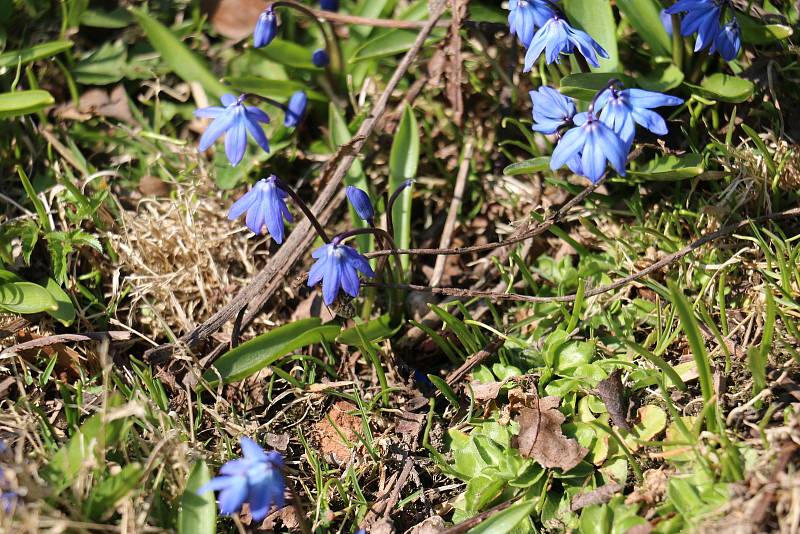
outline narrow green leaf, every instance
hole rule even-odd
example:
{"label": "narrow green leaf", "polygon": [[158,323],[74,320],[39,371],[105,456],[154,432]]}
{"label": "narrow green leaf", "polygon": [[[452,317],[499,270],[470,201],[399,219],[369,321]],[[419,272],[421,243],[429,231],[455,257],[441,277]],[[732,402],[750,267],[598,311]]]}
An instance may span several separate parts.
{"label": "narrow green leaf", "polygon": [[328,98],[322,94],[316,91],[308,89],[307,84],[300,82],[289,80],[279,80],[267,79],[256,76],[240,76],[236,77],[227,77],[223,79],[238,91],[281,100],[290,98],[293,93],[301,90],[305,92],[309,100],[320,102],[327,102]]}
{"label": "narrow green leaf", "polygon": [[371,320],[364,324],[342,331],[336,338],[335,342],[358,347],[367,342],[376,342],[390,337],[397,333],[402,326],[402,322],[396,325],[392,325],[390,314],[385,314],[377,318]]}
{"label": "narrow green leaf", "polygon": [[672,48],[671,40],[660,20],[660,12],[662,8],[656,0],[617,0],[616,4],[621,13],[627,18],[631,25],[645,42],[649,44],[655,55],[670,56]]}
{"label": "narrow green leaf", "polygon": [[652,160],[639,169],[627,171],[629,176],[645,179],[651,181],[674,181],[683,180],[695,177],[703,173],[705,169],[704,164],[704,159],[702,154],[689,153],[681,156],[667,155],[669,156],[657,156]]}
{"label": "narrow green leaf", "polygon": [[714,393],[711,369],[701,332],[689,302],[673,280],[669,280],[668,285],[671,296],[671,300],[678,312],[682,328],[685,333],[697,367],[702,394],[705,403],[709,404],[712,400]]}
{"label": "narrow green leaf", "polygon": [[[369,59],[373,59],[397,55],[405,52],[411,48],[417,37],[417,32],[408,30],[401,30],[397,29],[381,34],[360,46],[354,53],[350,61],[352,63]],[[441,30],[434,30],[424,44],[429,45],[439,41],[444,37],[445,32]]]}
{"label": "narrow green leaf", "polygon": [[431,382],[444,396],[452,406],[457,409],[461,406],[455,393],[445,380],[438,376],[429,373],[427,376]]}
{"label": "narrow green leaf", "polygon": [[526,519],[533,513],[536,506],[536,501],[522,501],[496,514],[491,516],[475,527],[468,531],[468,534],[505,534],[513,531],[517,525]]}
{"label": "narrow green leaf", "polygon": [[534,173],[549,170],[550,166],[550,156],[543,156],[515,163],[509,165],[503,170],[503,174],[507,176],[511,176]]}
{"label": "narrow green leaf", "polygon": [[46,230],[51,230],[50,221],[43,203],[39,198],[28,177],[21,165],[17,165],[16,169],[21,182],[28,198],[33,205],[38,218],[38,224]]}
{"label": "narrow green leaf", "polygon": [[772,43],[789,38],[793,35],[793,31],[792,27],[782,24],[764,24],[738,11],[737,16],[737,21],[741,29],[741,38],[743,42],[751,44],[762,45]]}
{"label": "narrow green leaf", "polygon": [[54,98],[48,91],[38,90],[29,90],[10,92],[0,94],[0,118],[8,118],[33,113],[43,109],[54,104]]}
{"label": "narrow green leaf", "polygon": [[224,383],[236,382],[265,368],[284,356],[300,348],[324,341],[333,341],[340,332],[340,327],[336,325],[321,326],[320,318],[310,318],[291,323],[274,329],[239,346],[221,356],[213,365],[214,369],[208,370],[202,377],[212,385],[218,382],[217,371],[221,377]]}
{"label": "narrow green leaf", "polygon": [[258,54],[274,62],[294,68],[318,71],[323,70],[312,63],[312,51],[294,42],[276,38],[267,46],[254,51]]}
{"label": "narrow green leaf", "polygon": [[210,480],[210,472],[205,462],[201,460],[194,465],[189,475],[181,500],[181,506],[178,518],[178,534],[216,534],[216,505],[213,491],[200,494],[195,493],[199,488]]}
{"label": "narrow green leaf", "polygon": [[222,84],[213,74],[204,60],[192,51],[165,26],[141,9],[131,8],[131,12],[144,31],[152,45],[174,72],[186,82],[198,82],[212,95],[218,98],[223,94],[230,92],[229,88]]}
{"label": "narrow green leaf", "polygon": [[55,300],[45,288],[36,284],[29,282],[11,282],[0,285],[0,309],[13,313],[22,314],[33,314],[48,311],[56,311],[58,306]]}
{"label": "narrow green leaf", "polygon": [[104,479],[91,490],[85,505],[87,515],[94,520],[99,521],[113,514],[116,503],[140,486],[140,482],[144,474],[142,467],[137,463],[132,463],[124,466],[119,472]]}
{"label": "narrow green leaf", "polygon": [[[394,191],[408,179],[412,179],[416,176],[419,159],[420,147],[420,135],[417,121],[410,106],[406,103],[400,123],[396,131],[390,154],[390,191]],[[412,187],[407,187],[396,201],[391,215],[394,226],[394,239],[398,248],[408,248],[410,244],[411,228]],[[404,271],[408,269],[410,258],[406,254],[400,259]]]}
{"label": "narrow green leaf", "polygon": [[80,22],[82,26],[86,26],[98,28],[111,29],[121,29],[126,27],[133,22],[133,18],[129,12],[124,9],[120,8],[110,11],[105,11],[98,9],[90,9],[83,12],[81,16]]}
{"label": "narrow green leaf", "polygon": [[761,154],[772,177],[778,172],[772,154],[765,143],[754,129],[743,122],[741,126],[743,130],[755,144]]}
{"label": "narrow green leaf", "polygon": [[19,64],[23,65],[41,59],[50,57],[60,53],[72,47],[73,43],[64,39],[63,41],[53,41],[46,43],[36,45],[25,49],[8,51],[0,54],[0,68],[10,68],[15,67]]}
{"label": "narrow green leaf", "polygon": [[563,0],[564,9],[569,19],[579,28],[585,31],[606,50],[610,59],[603,59],[598,56],[600,67],[594,70],[601,72],[616,72],[619,68],[619,59],[616,35],[616,25],[610,0]]}

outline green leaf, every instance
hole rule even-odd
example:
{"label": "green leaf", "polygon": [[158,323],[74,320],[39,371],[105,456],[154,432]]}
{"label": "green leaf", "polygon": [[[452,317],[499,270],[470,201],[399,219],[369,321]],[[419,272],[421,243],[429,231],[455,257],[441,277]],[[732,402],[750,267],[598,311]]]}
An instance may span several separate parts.
{"label": "green leaf", "polygon": [[700,86],[684,83],[689,88],[700,96],[731,103],[739,103],[747,100],[755,93],[755,85],[748,80],[734,76],[721,73],[715,73],[703,80]]}
{"label": "green leaf", "polygon": [[0,118],[8,118],[33,113],[43,109],[54,104],[54,98],[50,93],[44,90],[24,90],[22,91],[9,92],[0,94]]}
{"label": "green leaf", "polygon": [[[390,314],[385,314],[377,318],[371,320],[364,324],[342,331],[337,337],[335,342],[358,347],[363,344],[362,337],[364,341],[371,342],[389,338],[399,331],[402,326],[402,323],[393,326]],[[360,330],[361,336],[358,335]]]}
{"label": "green leaf", "polygon": [[0,309],[13,313],[22,314],[33,314],[48,311],[56,311],[58,306],[55,300],[45,288],[36,284],[29,282],[11,282],[0,285]]}
{"label": "green leaf", "polygon": [[743,42],[751,44],[762,45],[767,44],[786,39],[793,35],[793,30],[790,26],[781,24],[763,24],[756,20],[738,11],[737,18],[741,31],[741,38]]}
{"label": "green leaf", "polygon": [[563,0],[564,10],[571,21],[579,28],[585,31],[606,50],[610,59],[603,59],[598,56],[600,67],[594,70],[601,72],[616,72],[619,68],[619,61],[616,34],[616,25],[610,0]]}
{"label": "green leaf", "polygon": [[632,78],[624,74],[616,72],[611,73],[601,72],[591,73],[582,73],[572,74],[562,78],[560,90],[565,95],[585,101],[589,102],[593,100],[598,91],[606,87],[611,79],[616,79],[620,81],[627,87],[635,87],[636,83]]}
{"label": "green leaf", "polygon": [[126,465],[117,473],[103,480],[91,490],[85,505],[87,515],[94,520],[98,521],[108,517],[113,514],[116,503],[138,487],[144,474],[142,467],[137,462]]}
{"label": "green leaf", "polygon": [[186,82],[198,82],[212,95],[218,98],[223,94],[230,92],[229,88],[222,84],[213,74],[204,60],[192,51],[165,26],[142,10],[131,8],[131,12],[147,36],[151,44],[173,71]]}
{"label": "green leaf", "polygon": [[597,505],[589,506],[581,510],[580,521],[580,530],[581,534],[608,534],[612,532],[613,520],[613,514],[608,505]]}
{"label": "green leaf", "polygon": [[645,445],[664,430],[667,424],[667,413],[661,408],[654,405],[647,405],[642,407],[638,411],[638,421],[632,428],[630,432],[620,429],[618,431],[628,447],[632,452]]}
{"label": "green leaf", "polygon": [[[419,159],[420,147],[420,135],[417,121],[410,106],[406,103],[400,123],[396,131],[390,154],[390,191],[394,191],[408,179],[412,179],[416,176]],[[396,246],[401,249],[410,247],[412,187],[407,187],[394,204],[391,216],[394,224],[394,237]],[[410,258],[406,254],[400,259],[404,271],[408,269]]]}
{"label": "green leaf", "polygon": [[222,355],[202,377],[212,385],[218,382],[217,371],[225,383],[235,382],[253,374],[269,366],[282,357],[300,348],[324,341],[333,341],[340,332],[340,327],[336,325],[322,326],[319,318],[311,318],[291,323],[274,329],[251,340]]}
{"label": "green leaf", "polygon": [[[114,447],[122,437],[127,420],[127,416],[109,420],[107,413],[97,413],[88,419],[75,433],[55,454],[42,471],[44,477],[51,485],[50,489],[56,494],[72,484],[78,475],[90,465],[104,465],[105,449]],[[108,411],[122,404],[122,398],[115,394],[110,397],[106,407]]]}
{"label": "green leaf", "polygon": [[276,38],[267,46],[256,50],[257,54],[274,62],[294,68],[309,70],[321,71],[321,69],[313,64],[312,59],[312,51],[294,42]]}
{"label": "green leaf", "polygon": [[53,278],[48,278],[47,282],[46,289],[55,301],[56,305],[56,310],[46,310],[48,314],[66,326],[68,326],[74,322],[76,315],[76,311],[70,297]]}
{"label": "green leaf", "polygon": [[670,155],[664,156],[657,156],[642,167],[636,170],[627,171],[629,176],[640,178],[652,181],[674,181],[683,180],[695,177],[701,174],[705,171],[703,158],[702,154],[689,153],[681,156]]}
{"label": "green leaf", "polygon": [[[411,48],[417,37],[417,32],[408,30],[403,30],[397,29],[382,34],[366,42],[355,51],[350,61],[352,63],[369,59],[373,59],[397,55],[405,52]],[[444,37],[445,32],[441,30],[434,30],[425,42],[426,46],[439,41]]]}
{"label": "green leaf", "polygon": [[470,534],[505,534],[511,532],[517,525],[523,521],[533,513],[536,506],[536,501],[522,501],[496,514],[491,516],[467,532]]}
{"label": "green leaf", "polygon": [[550,166],[550,156],[543,156],[515,163],[509,165],[503,170],[503,174],[507,176],[511,176],[534,173],[549,170]]}
{"label": "green leaf", "polygon": [[661,5],[655,0],[617,0],[616,4],[621,13],[627,18],[631,25],[645,42],[649,44],[655,55],[667,56],[671,54],[672,46],[670,38],[661,22],[660,15]]}
{"label": "green leaf", "polygon": [[98,9],[87,9],[81,16],[80,22],[82,26],[109,29],[118,29],[125,28],[133,22],[133,18],[129,12],[124,9],[120,8],[112,11],[105,11]]}
{"label": "green leaf", "polygon": [[446,381],[437,375],[429,374],[427,376],[431,382],[443,395],[455,409],[459,409],[460,404],[455,393]]}
{"label": "green leaf", "polygon": [[41,59],[50,57],[60,53],[72,47],[73,43],[71,41],[64,40],[60,41],[53,41],[33,46],[25,49],[8,51],[0,54],[0,68],[14,68],[19,64],[23,65]]}
{"label": "green leaf", "polygon": [[216,534],[216,505],[213,490],[199,495],[195,491],[211,479],[208,467],[205,462],[201,460],[194,465],[191,471],[181,498],[181,506],[178,518],[178,534]]}
{"label": "green leaf", "polygon": [[647,90],[661,92],[665,92],[673,89],[679,87],[684,80],[684,75],[681,69],[670,63],[664,68],[659,69],[648,75],[637,78],[637,82],[640,87]]}
{"label": "green leaf", "polygon": [[256,95],[277,99],[289,99],[293,93],[301,90],[305,92],[309,100],[320,102],[327,102],[328,98],[319,92],[308,89],[307,84],[300,82],[285,80],[279,80],[267,79],[255,76],[241,76],[237,77],[227,77],[223,79],[235,89],[240,92],[252,93]]}
{"label": "green leaf", "polygon": [[83,84],[100,85],[114,84],[123,78],[127,62],[127,48],[121,40],[114,43],[107,42],[80,60],[72,70],[76,81]]}

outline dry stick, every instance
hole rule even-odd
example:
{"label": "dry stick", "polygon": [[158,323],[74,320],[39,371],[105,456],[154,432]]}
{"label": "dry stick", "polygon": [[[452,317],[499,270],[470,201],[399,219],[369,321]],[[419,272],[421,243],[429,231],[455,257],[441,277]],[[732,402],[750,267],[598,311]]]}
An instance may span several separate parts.
{"label": "dry stick", "polygon": [[[440,248],[447,248],[449,247],[460,207],[462,202],[473,153],[473,143],[470,138],[466,143],[461,164],[458,173],[453,196],[445,223],[440,244]],[[431,280],[431,286],[438,286],[441,280],[444,270],[446,260],[446,256],[438,256],[435,263],[434,270]]]}
{"label": "dry stick", "polygon": [[[680,250],[667,256],[645,268],[610,284],[593,289],[585,292],[584,298],[596,296],[622,287],[634,281],[644,277],[682,258],[703,245],[720,238],[725,237],[752,224],[757,224],[772,220],[800,217],[800,207],[786,210],[742,221],[725,227],[702,237]],[[379,284],[382,288],[398,289],[420,291],[466,298],[477,297],[500,301],[510,301],[535,303],[572,302],[576,300],[577,294],[549,297],[540,297],[517,294],[456,288],[442,288],[405,284]],[[379,285],[368,282],[364,285]],[[404,251],[395,251],[401,253]]]}
{"label": "dry stick", "polygon": [[2,355],[17,353],[21,351],[53,345],[68,342],[95,341],[111,340],[112,341],[126,341],[131,339],[131,332],[127,331],[111,331],[107,332],[90,332],[79,334],[64,334],[48,336],[21,343],[10,347],[0,352]]}
{"label": "dry stick", "polygon": [[[286,274],[313,241],[315,235],[311,230],[311,223],[304,218],[294,229],[284,244],[261,271],[223,308],[201,325],[180,338],[179,342],[190,349],[220,329],[246,305],[257,304],[250,309],[259,310],[283,282]],[[365,119],[349,144],[341,146],[330,161],[337,162],[332,174],[329,168],[324,169],[323,178],[328,178],[326,184],[312,207],[313,213],[319,213],[328,207],[340,188],[343,179],[374,129],[376,123],[386,110],[392,94],[421,50],[428,36],[446,9],[446,0],[438,0],[431,8],[431,15],[419,33],[413,45],[403,58],[387,84],[386,88],[377,101],[370,115]],[[167,344],[147,351],[145,357],[148,361],[155,362],[169,355],[175,349],[175,344]]]}

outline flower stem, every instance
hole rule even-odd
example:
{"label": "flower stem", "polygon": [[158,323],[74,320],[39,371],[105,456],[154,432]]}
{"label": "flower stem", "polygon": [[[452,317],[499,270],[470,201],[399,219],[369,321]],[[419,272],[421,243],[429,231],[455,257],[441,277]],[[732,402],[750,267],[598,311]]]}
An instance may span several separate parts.
{"label": "flower stem", "polygon": [[671,15],[672,23],[672,52],[673,62],[679,70],[683,70],[683,51],[684,44],[681,32],[681,17],[677,14]]}
{"label": "flower stem", "polygon": [[318,234],[326,244],[331,242],[331,241],[321,224],[308,206],[296,192],[282,180],[276,177],[276,183],[279,188],[290,196],[308,219]]}
{"label": "flower stem", "polygon": [[[325,41],[327,51],[331,53],[336,64],[327,66],[327,69],[343,70],[344,64],[342,51],[332,29],[327,27],[319,19],[319,12],[311,9],[299,3],[289,0],[278,0],[268,4],[266,9],[281,7],[290,8],[302,13],[312,20],[317,25],[321,32]],[[327,31],[330,30],[330,35]]]}

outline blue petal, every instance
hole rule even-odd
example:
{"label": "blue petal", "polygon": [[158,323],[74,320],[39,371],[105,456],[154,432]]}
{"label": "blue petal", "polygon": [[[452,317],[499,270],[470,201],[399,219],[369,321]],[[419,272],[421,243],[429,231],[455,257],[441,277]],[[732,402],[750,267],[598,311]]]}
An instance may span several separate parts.
{"label": "blue petal", "polygon": [[225,149],[228,160],[234,166],[238,165],[243,158],[246,147],[246,125],[247,121],[242,113],[237,113],[233,122],[225,137]]}
{"label": "blue petal", "polygon": [[557,145],[552,154],[550,166],[551,170],[556,170],[562,167],[565,163],[582,149],[585,142],[586,135],[583,127],[575,127],[566,132]]}
{"label": "blue petal", "polygon": [[269,153],[270,149],[268,140],[261,126],[256,122],[249,120],[249,115],[245,120],[247,130],[256,142],[265,152]]}
{"label": "blue petal", "polygon": [[657,135],[665,135],[669,132],[667,126],[663,118],[656,112],[646,109],[641,108],[639,109],[633,109],[632,116],[636,122]]}
{"label": "blue petal", "polygon": [[632,107],[645,108],[653,108],[667,106],[675,106],[683,104],[683,99],[671,95],[667,95],[662,93],[633,88],[623,91],[627,96],[628,102]]}
{"label": "blue petal", "polygon": [[229,485],[221,491],[218,498],[220,511],[223,515],[232,515],[240,510],[247,497],[248,489],[247,478],[243,476],[238,476],[234,477],[230,477],[231,480]]}
{"label": "blue petal", "polygon": [[199,140],[198,151],[205,151],[223,134],[233,125],[234,115],[229,111],[227,111],[212,122],[207,128]]}
{"label": "blue petal", "polygon": [[360,289],[359,279],[355,269],[351,266],[344,265],[342,269],[341,274],[341,281],[342,287],[347,294],[353,297],[357,297]]}
{"label": "blue petal", "polygon": [[267,205],[265,211],[265,222],[270,234],[277,244],[282,244],[284,237],[284,225],[281,206],[283,205],[282,199],[277,195],[273,193],[267,195],[266,202]]}
{"label": "blue petal", "polygon": [[226,488],[230,486],[234,477],[228,476],[220,476],[212,479],[206,483],[196,490],[195,494],[201,495],[210,491],[214,491],[219,490]]}
{"label": "blue petal", "polygon": [[341,274],[342,268],[341,261],[332,256],[326,265],[327,267],[323,280],[323,299],[326,305],[331,306],[337,297],[341,286]]}
{"label": "blue petal", "polygon": [[258,235],[262,233],[264,226],[264,211],[265,211],[263,194],[259,194],[257,199],[247,213],[245,221],[247,226],[253,233]]}
{"label": "blue petal", "polygon": [[217,106],[212,106],[195,110],[194,115],[199,118],[207,118],[216,119],[222,115],[226,110],[226,108]]}
{"label": "blue petal", "polygon": [[267,456],[264,450],[257,442],[246,436],[241,436],[240,443],[244,458],[251,461],[262,462],[267,460]]}
{"label": "blue petal", "polygon": [[221,467],[219,472],[224,475],[235,476],[241,476],[246,475],[247,471],[253,466],[253,461],[243,458],[228,461]]}
{"label": "blue petal", "polygon": [[327,264],[328,260],[327,256],[319,259],[314,263],[309,271],[307,284],[309,287],[313,287],[321,281],[327,271]]}
{"label": "blue petal", "polygon": [[270,123],[270,118],[264,111],[259,108],[252,106],[245,106],[245,111],[248,117],[252,121],[266,123]]}
{"label": "blue petal", "polygon": [[237,98],[236,96],[232,94],[227,93],[222,95],[221,99],[220,99],[223,105],[227,107],[232,105],[236,103],[237,102]]}
{"label": "blue petal", "polygon": [[240,197],[231,207],[228,213],[228,219],[232,221],[236,219],[249,210],[258,197],[257,193],[252,189]]}
{"label": "blue petal", "polygon": [[621,140],[615,133],[603,124],[599,123],[600,128],[596,132],[597,137],[605,155],[611,165],[621,176],[625,176],[626,172],[628,145]]}

